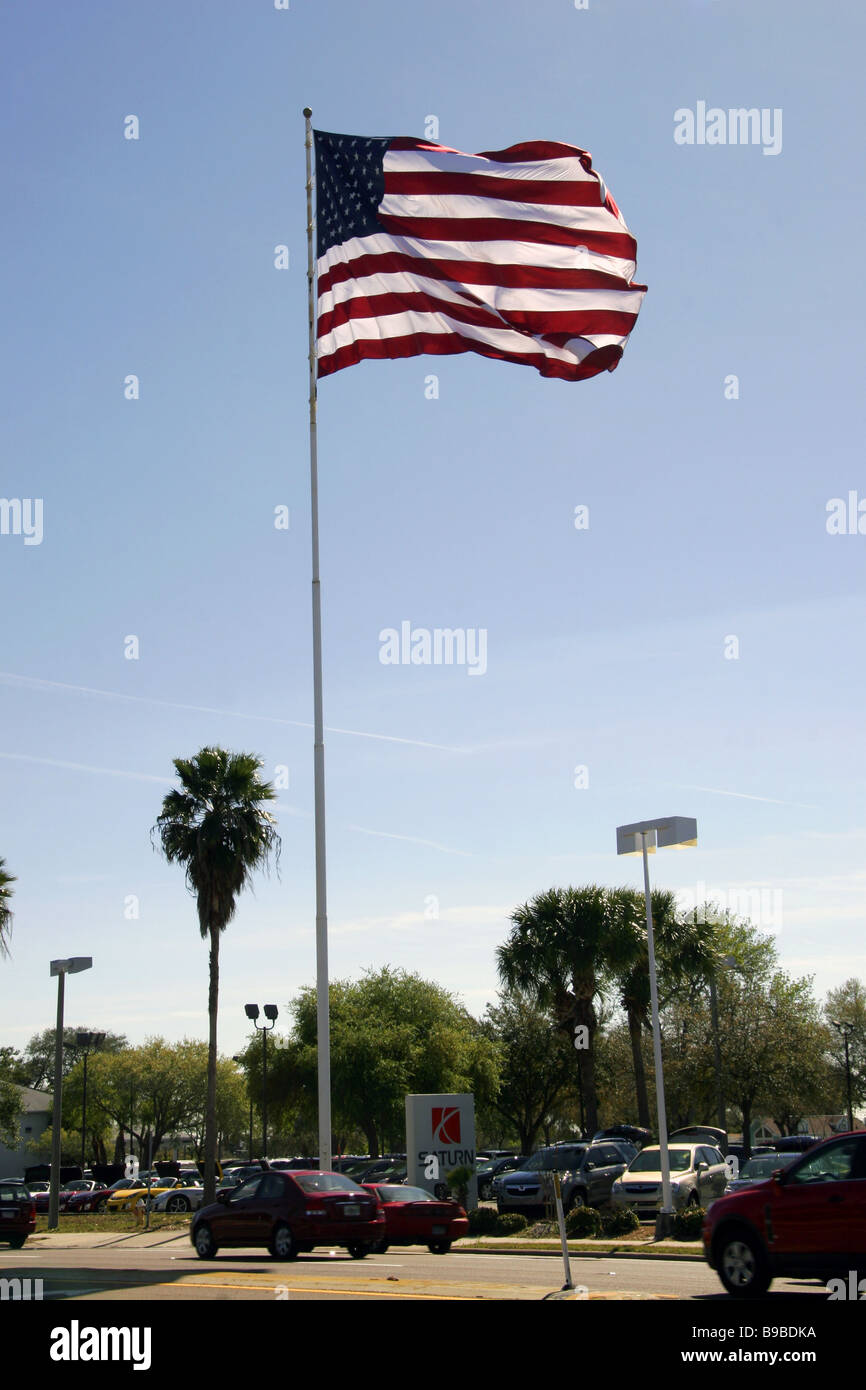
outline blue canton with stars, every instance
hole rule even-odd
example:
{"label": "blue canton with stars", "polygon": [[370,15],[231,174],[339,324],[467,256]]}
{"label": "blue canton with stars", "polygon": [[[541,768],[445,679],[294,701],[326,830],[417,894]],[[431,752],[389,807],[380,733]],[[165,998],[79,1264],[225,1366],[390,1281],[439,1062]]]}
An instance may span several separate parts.
{"label": "blue canton with stars", "polygon": [[328,249],[353,237],[362,237],[381,230],[376,211],[384,196],[385,187],[383,159],[392,137],[370,138],[314,131],[316,166],[317,256],[322,257]]}

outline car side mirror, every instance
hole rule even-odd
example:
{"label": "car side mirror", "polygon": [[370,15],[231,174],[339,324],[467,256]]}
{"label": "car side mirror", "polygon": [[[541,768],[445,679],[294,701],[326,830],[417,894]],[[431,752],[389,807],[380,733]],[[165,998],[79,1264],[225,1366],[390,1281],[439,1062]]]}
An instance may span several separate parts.
{"label": "car side mirror", "polygon": [[702,1160],[695,1165],[695,1169],[698,1174],[709,1169],[709,1165],[706,1161]]}
{"label": "car side mirror", "polygon": [[227,1204],[229,1202],[231,1195],[231,1189],[225,1189],[216,1193],[216,1197],[217,1201],[223,1204]]}
{"label": "car side mirror", "polygon": [[784,1185],[784,1170],[778,1169],[773,1171],[771,1179],[775,1185],[780,1187]]}

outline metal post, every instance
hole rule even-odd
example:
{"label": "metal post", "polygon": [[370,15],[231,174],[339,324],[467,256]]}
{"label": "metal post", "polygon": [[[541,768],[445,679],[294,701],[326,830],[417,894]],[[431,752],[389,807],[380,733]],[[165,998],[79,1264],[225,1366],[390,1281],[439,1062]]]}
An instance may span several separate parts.
{"label": "metal post", "polygon": [[84,1058],[83,1097],[81,1159],[82,1175],[85,1167],[86,1137],[86,1115],[87,1093],[87,1066],[89,1053],[85,1048]]}
{"label": "metal post", "polygon": [[148,1135],[148,1167],[145,1229],[150,1230],[151,1198],[151,1191],[152,1179],[151,1175],[152,1165],[153,1139],[152,1127]]}
{"label": "metal post", "polygon": [[266,1027],[263,1031],[263,1094],[262,1109],[263,1131],[263,1150],[262,1157],[267,1160],[267,1039],[268,1031]]}
{"label": "metal post", "polygon": [[726,1115],[722,1070],[721,1052],[717,993],[715,972],[714,969],[709,978],[711,1020],[713,1039],[715,1072],[716,1076],[717,1104],[717,1120],[719,1128],[727,1134]]}
{"label": "metal post", "polygon": [[562,1251],[565,1280],[563,1291],[572,1290],[574,1286],[571,1273],[563,1207],[561,1191],[561,1184],[559,1172],[555,1171],[553,1175],[554,1199]]}
{"label": "metal post", "polygon": [[656,1240],[669,1234],[672,1214],[670,1174],[662,1059],[660,1026],[650,888],[648,866],[647,843],[648,831],[640,832],[642,847],[645,895],[650,985],[652,1012],[653,1042],[662,1183],[662,1207],[656,1222]]}
{"label": "metal post", "polygon": [[59,1196],[61,1153],[62,1078],[63,1025],[64,1009],[65,971],[58,972],[58,992],[56,1026],[52,1135],[52,1157],[50,1175],[49,1210],[48,1229],[53,1230],[59,1227]]}
{"label": "metal post", "polygon": [[851,1073],[849,1055],[849,1035],[847,1027],[844,1032],[845,1058],[846,1069],[847,1089],[848,1127],[849,1131],[853,1131],[854,1127],[853,1118]]}
{"label": "metal post", "polygon": [[313,185],[311,108],[306,107],[303,112],[305,119],[306,186],[308,269],[309,387],[309,416],[311,503],[314,710],[314,795],[316,886],[318,1120],[319,1160],[321,1168],[329,1168],[331,1159],[331,1123],[328,954],[326,888],[324,745],[322,682],[322,636],[318,522],[316,333],[314,293],[315,265],[314,260],[312,194]]}

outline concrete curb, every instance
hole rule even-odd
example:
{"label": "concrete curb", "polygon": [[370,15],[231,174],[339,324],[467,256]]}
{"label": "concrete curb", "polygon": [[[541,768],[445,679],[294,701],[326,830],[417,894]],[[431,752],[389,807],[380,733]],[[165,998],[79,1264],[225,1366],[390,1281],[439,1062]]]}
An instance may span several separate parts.
{"label": "concrete curb", "polygon": [[[181,1242],[189,1245],[189,1230],[185,1229],[170,1233],[165,1230],[149,1232],[113,1233],[108,1232],[56,1233],[40,1232],[28,1238],[27,1246],[38,1246],[43,1250],[116,1248],[147,1249]],[[705,1263],[702,1247],[695,1242],[684,1243],[684,1249],[671,1249],[669,1245],[658,1247],[651,1241],[636,1247],[610,1244],[599,1246],[594,1244],[573,1242],[568,1245],[569,1257],[575,1259],[653,1259]],[[485,1255],[503,1254],[533,1257],[546,1256],[561,1256],[561,1245],[546,1240],[528,1241],[490,1237],[470,1244],[461,1242],[452,1246],[452,1254]]]}
{"label": "concrete curb", "polygon": [[[655,1247],[651,1244],[637,1247],[583,1245],[568,1243],[569,1258],[620,1259],[655,1259],[705,1263],[702,1247],[689,1242],[683,1250]],[[561,1255],[561,1245],[548,1242],[516,1242],[505,1239],[485,1244],[462,1244],[452,1246],[452,1253],[475,1254],[517,1254],[531,1256]]]}

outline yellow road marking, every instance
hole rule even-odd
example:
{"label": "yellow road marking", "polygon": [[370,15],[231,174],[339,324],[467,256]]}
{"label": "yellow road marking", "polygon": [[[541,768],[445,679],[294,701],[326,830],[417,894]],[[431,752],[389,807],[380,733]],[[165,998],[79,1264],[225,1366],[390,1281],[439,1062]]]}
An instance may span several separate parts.
{"label": "yellow road marking", "polygon": [[[363,1290],[348,1288],[325,1288],[310,1284],[302,1286],[288,1286],[280,1283],[277,1287],[288,1292],[342,1295],[346,1294],[356,1297],[372,1296],[377,1297],[425,1299],[435,1301],[476,1301],[474,1297],[466,1297],[458,1295],[412,1293],[400,1292],[382,1289],[378,1290]],[[249,1290],[250,1284],[231,1284],[207,1280],[203,1282],[203,1287],[244,1290]],[[183,1281],[169,1281],[159,1286],[176,1288],[183,1287]],[[202,1282],[197,1282],[189,1287],[202,1287]]]}

